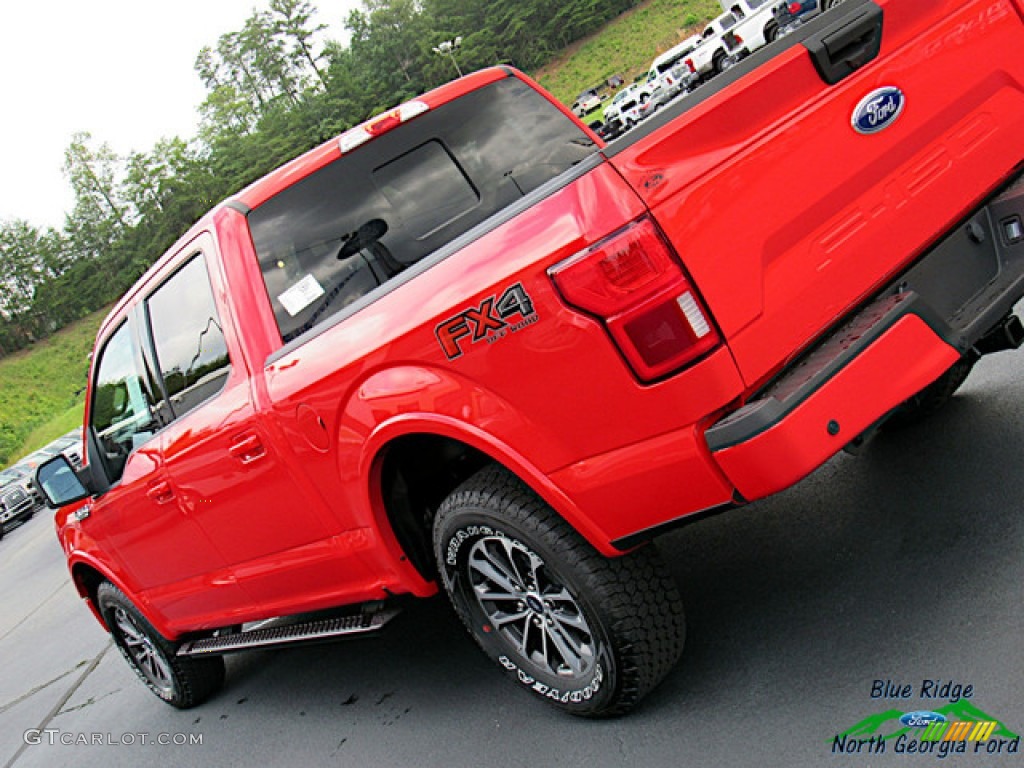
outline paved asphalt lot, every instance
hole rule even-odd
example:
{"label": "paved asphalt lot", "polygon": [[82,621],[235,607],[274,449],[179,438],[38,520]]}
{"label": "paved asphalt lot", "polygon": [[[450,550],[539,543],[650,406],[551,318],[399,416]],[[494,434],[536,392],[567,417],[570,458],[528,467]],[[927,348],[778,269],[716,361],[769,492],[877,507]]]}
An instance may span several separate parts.
{"label": "paved asphalt lot", "polygon": [[[138,682],[73,591],[45,512],[0,541],[0,766],[42,766],[215,765],[464,766],[723,766],[1024,766],[1023,755],[973,753],[948,757],[895,752],[891,739],[884,754],[833,754],[834,736],[883,710],[936,710],[948,701],[920,698],[922,681],[936,679],[974,687],[969,703],[1016,733],[1024,733],[1024,478],[1024,353],[1004,353],[983,361],[950,406],[928,423],[876,439],[859,458],[842,454],[802,484],[777,497],[673,533],[659,543],[682,587],[689,618],[688,648],[679,667],[631,717],[605,722],[581,721],[548,709],[511,685],[477,651],[440,599],[415,605],[377,638],[229,657],[227,688],[198,709],[181,712],[162,704]],[[875,679],[913,687],[908,701],[870,697]],[[200,737],[202,745],[141,745],[164,734],[172,741]]]}

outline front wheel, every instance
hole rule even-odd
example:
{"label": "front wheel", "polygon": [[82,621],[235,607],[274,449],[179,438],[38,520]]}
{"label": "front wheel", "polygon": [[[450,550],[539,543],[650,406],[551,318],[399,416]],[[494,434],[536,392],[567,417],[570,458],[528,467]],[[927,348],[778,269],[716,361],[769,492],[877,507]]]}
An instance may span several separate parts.
{"label": "front wheel", "polygon": [[202,703],[222,686],[225,674],[223,657],[183,658],[176,656],[174,645],[162,637],[119,588],[108,582],[103,582],[97,590],[97,606],[111,633],[115,644],[140,679],[159,698],[177,708],[186,709]]}
{"label": "front wheel", "polygon": [[570,713],[585,716],[608,716],[626,713],[670,671],[682,653],[685,630],[682,602],[675,584],[650,548],[615,559],[603,558],[522,482],[500,467],[488,467],[459,487],[441,506],[434,523],[434,548],[444,586],[455,610],[477,643],[512,679],[535,695]]}

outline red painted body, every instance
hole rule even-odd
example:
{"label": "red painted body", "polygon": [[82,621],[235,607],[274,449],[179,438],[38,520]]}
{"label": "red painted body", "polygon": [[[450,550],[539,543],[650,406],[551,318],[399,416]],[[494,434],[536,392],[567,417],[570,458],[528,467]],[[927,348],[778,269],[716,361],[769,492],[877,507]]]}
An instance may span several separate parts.
{"label": "red painted body", "polygon": [[[82,595],[88,598],[89,569],[116,583],[169,639],[252,620],[407,594],[429,596],[437,587],[410,564],[389,521],[380,486],[381,458],[391,442],[408,435],[438,435],[471,447],[515,472],[603,554],[617,555],[616,541],[698,511],[778,492],[822,464],[852,437],[940,375],[959,355],[921,323],[907,317],[785,420],[752,441],[711,454],[703,433],[722,416],[739,407],[836,322],[876,292],[999,185],[1024,158],[1024,26],[1017,1],[888,0],[880,59],[833,88],[823,85],[803,47],[791,48],[711,97],[596,164],[594,168],[325,331],[285,351],[263,283],[245,215],[225,204],[197,223],[115,308],[98,333],[101,345],[132,306],[200,247],[205,252],[233,368],[217,397],[174,422],[130,456],[122,482],[92,503],[88,519],[58,513],[58,532]],[[647,214],[652,218],[681,262],[720,339],[713,349],[673,374],[648,383],[635,376],[599,320],[566,304],[548,271]],[[538,321],[494,344],[475,344],[451,361],[434,333],[440,324],[517,283],[530,295]],[[864,94],[890,83],[910,94],[905,112],[890,130],[868,138],[852,132],[849,115]],[[335,140],[242,191],[233,202],[252,210],[341,155]],[[510,75],[488,69],[421,97],[432,109]],[[839,412],[846,432],[829,437],[819,423]]]}

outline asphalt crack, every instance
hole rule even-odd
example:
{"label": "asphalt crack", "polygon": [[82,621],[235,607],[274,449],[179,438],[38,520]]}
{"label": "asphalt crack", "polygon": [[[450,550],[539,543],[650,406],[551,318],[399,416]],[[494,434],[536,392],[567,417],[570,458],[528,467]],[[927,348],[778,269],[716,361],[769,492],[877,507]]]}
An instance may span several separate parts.
{"label": "asphalt crack", "polygon": [[[55,717],[59,715],[67,703],[97,667],[107,652],[114,645],[111,639],[103,648],[88,664],[86,668],[44,718],[38,726],[40,732],[46,730]],[[12,768],[28,747],[28,743],[23,743],[3,768]],[[81,663],[76,669],[81,668]]]}
{"label": "asphalt crack", "polygon": [[75,667],[48,681],[37,686],[13,700],[0,706],[0,714],[1,714],[23,702],[54,684],[74,673],[74,672],[90,662],[86,659],[78,663]]}

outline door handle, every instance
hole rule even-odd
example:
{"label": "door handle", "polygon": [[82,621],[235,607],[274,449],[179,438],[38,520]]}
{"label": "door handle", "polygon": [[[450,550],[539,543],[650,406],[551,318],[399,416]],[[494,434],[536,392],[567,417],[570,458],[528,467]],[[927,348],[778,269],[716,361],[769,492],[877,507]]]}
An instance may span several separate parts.
{"label": "door handle", "polygon": [[828,12],[837,16],[837,20],[821,31],[807,38],[803,43],[810,53],[815,66],[821,77],[827,84],[834,85],[877,57],[880,51],[883,25],[883,10],[873,2],[866,2],[862,5],[845,3]]}
{"label": "door handle", "polygon": [[157,504],[164,504],[168,503],[174,499],[174,492],[169,483],[165,481],[160,481],[151,485],[147,491],[147,496]]}
{"label": "door handle", "polygon": [[229,453],[233,458],[237,459],[243,464],[248,464],[266,456],[266,451],[258,436],[254,435],[246,435],[236,439],[229,448]]}

